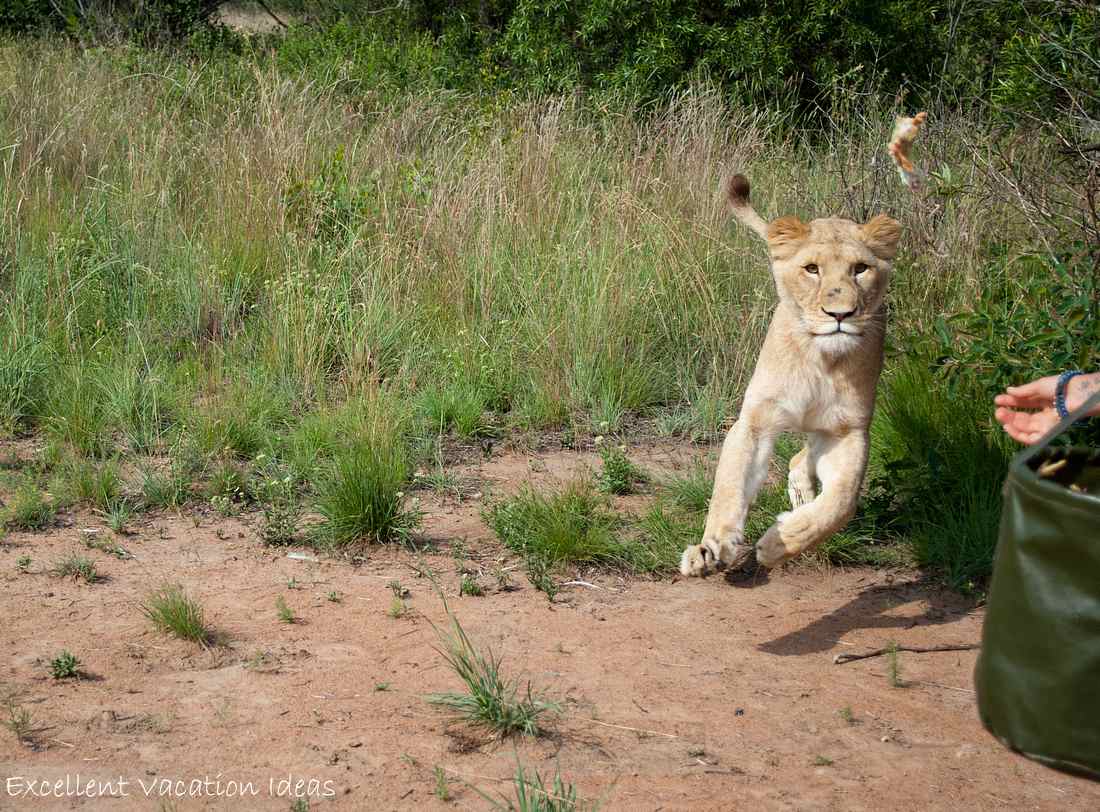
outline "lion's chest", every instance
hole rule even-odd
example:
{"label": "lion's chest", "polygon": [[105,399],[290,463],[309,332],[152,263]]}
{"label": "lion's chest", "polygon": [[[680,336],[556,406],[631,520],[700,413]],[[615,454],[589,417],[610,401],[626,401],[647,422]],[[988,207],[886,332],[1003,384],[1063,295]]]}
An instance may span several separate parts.
{"label": "lion's chest", "polygon": [[804,432],[842,433],[868,425],[870,417],[867,394],[862,391],[866,386],[866,381],[853,381],[849,376],[841,375],[832,376],[824,375],[818,370],[791,370],[780,379],[773,379],[766,399],[769,410],[781,424],[781,430]]}

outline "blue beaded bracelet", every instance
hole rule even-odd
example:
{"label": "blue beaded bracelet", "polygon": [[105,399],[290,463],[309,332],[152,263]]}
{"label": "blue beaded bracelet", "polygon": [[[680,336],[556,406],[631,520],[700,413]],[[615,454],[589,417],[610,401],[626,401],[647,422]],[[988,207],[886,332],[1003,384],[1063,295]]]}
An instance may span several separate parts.
{"label": "blue beaded bracelet", "polygon": [[[1066,407],[1065,398],[1066,390],[1070,381],[1075,377],[1084,374],[1079,370],[1067,370],[1061,374],[1057,380],[1053,405],[1059,416],[1063,419],[1067,417],[1069,413]],[[1086,423],[1087,421],[1083,419],[1075,422],[1075,425],[1081,425]]]}

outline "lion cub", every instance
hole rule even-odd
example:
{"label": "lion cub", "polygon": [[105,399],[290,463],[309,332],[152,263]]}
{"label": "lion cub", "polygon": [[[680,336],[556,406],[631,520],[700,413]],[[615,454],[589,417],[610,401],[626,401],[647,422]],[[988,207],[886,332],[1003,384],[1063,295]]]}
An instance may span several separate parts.
{"label": "lion cub", "polygon": [[723,444],[702,542],[688,547],[682,555],[681,573],[698,576],[720,564],[737,567],[753,552],[743,537],[746,514],[766,475],[777,435],[783,432],[805,432],[808,442],[791,461],[787,487],[793,510],[780,514],[755,547],[758,562],[772,568],[816,545],[843,527],[854,514],[868,456],[869,434],[877,382],[883,361],[885,319],[884,298],[901,231],[899,223],[881,214],[862,225],[846,219],[826,218],[804,223],[792,215],[766,223],[749,204],[750,187],[746,178],[736,174],[727,184],[728,203],[735,217],[767,241],[779,300],[737,420]]}

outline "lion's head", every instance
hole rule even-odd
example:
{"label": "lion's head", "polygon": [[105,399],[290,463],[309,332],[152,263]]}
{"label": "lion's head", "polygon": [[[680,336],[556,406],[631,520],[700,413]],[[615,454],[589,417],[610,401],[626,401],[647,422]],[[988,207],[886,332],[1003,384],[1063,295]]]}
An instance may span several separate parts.
{"label": "lion's head", "polygon": [[728,186],[729,202],[735,214],[766,240],[771,257],[773,272],[781,301],[797,309],[801,325],[823,351],[833,354],[844,353],[858,346],[862,336],[882,329],[882,307],[901,231],[900,225],[889,216],[879,215],[862,225],[843,218],[826,218],[804,223],[796,217],[786,215],[766,224],[749,205],[749,184],[743,176],[733,176]]}

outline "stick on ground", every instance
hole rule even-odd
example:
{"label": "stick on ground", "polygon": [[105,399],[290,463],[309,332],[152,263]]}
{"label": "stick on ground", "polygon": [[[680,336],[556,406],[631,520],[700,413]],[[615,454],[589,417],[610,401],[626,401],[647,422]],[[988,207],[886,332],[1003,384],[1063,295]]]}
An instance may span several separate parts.
{"label": "stick on ground", "polygon": [[925,647],[892,646],[860,654],[838,654],[834,657],[833,664],[843,664],[885,655],[891,652],[901,652],[924,653],[974,650],[980,648],[980,644],[958,644],[941,646]]}

